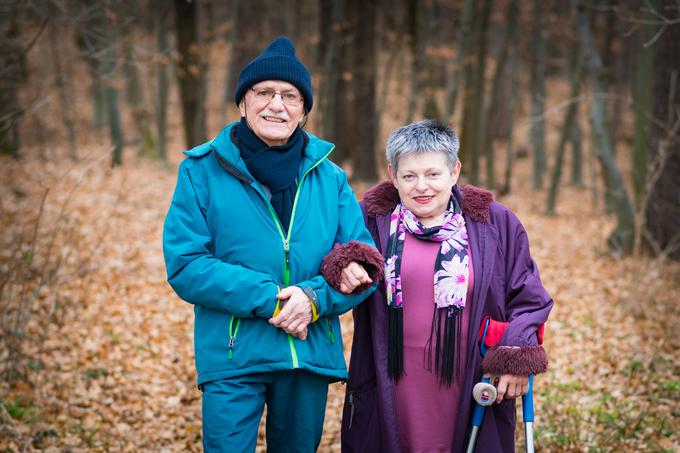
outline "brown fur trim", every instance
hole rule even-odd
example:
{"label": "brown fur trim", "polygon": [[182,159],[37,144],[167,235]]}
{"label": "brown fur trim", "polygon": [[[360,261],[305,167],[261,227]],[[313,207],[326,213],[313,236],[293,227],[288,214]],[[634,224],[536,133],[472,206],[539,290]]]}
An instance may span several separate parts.
{"label": "brown fur trim", "polygon": [[394,186],[391,181],[384,181],[372,187],[366,191],[363,197],[363,201],[365,204],[366,210],[369,216],[374,216],[387,213],[392,211],[400,201],[399,195],[397,190]]}
{"label": "brown fur trim", "polygon": [[[324,259],[321,266],[320,273],[333,288],[339,291],[340,287],[342,271],[351,261],[355,261],[362,265],[373,282],[380,281],[383,277],[383,271],[384,261],[382,256],[377,249],[365,243],[357,241],[352,241],[346,244],[336,244],[332,250]],[[365,284],[356,288],[353,293],[361,293],[369,288],[372,284]]]}
{"label": "brown fur trim", "polygon": [[542,346],[509,347],[505,346],[495,346],[489,350],[482,362],[482,368],[483,372],[493,375],[514,374],[512,375],[525,375],[542,373],[546,371],[548,366],[548,361],[546,353]]}
{"label": "brown fur trim", "polygon": [[[466,185],[461,188],[462,198],[461,206],[463,213],[476,221],[488,223],[490,220],[490,213],[489,208],[494,199],[493,192],[470,185]],[[391,212],[400,201],[398,193],[391,181],[384,181],[367,190],[363,198],[366,209],[369,216],[374,216]]]}
{"label": "brown fur trim", "polygon": [[490,219],[490,212],[489,208],[494,199],[493,192],[470,185],[466,185],[461,188],[462,196],[461,207],[464,214],[479,222],[489,223]]}

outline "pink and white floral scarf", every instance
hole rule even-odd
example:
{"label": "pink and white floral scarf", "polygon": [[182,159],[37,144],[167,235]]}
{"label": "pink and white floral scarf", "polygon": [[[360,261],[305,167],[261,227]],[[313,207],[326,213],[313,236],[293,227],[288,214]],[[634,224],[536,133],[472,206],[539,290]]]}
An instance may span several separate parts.
{"label": "pink and white floral scarf", "polygon": [[428,362],[431,367],[432,349],[434,345],[434,355],[435,369],[440,378],[440,382],[451,384],[454,369],[459,370],[460,313],[465,307],[468,287],[469,267],[469,258],[467,253],[468,237],[464,219],[459,204],[453,196],[444,217],[442,225],[428,228],[418,221],[417,217],[400,202],[391,215],[385,275],[387,303],[389,311],[388,368],[392,377],[398,380],[403,374],[403,302],[401,283],[401,264],[406,230],[418,239],[440,242],[441,246],[435,263],[433,288],[435,307],[430,338],[428,345]]}

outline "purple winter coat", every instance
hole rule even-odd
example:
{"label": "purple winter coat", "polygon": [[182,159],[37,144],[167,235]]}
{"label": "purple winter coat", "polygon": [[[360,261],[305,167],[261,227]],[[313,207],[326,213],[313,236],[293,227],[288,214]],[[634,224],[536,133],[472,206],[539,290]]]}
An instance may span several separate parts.
{"label": "purple winter coat", "polygon": [[[491,192],[471,186],[465,186],[460,191],[456,185],[452,191],[461,204],[469,237],[475,278],[471,301],[466,309],[472,310],[467,341],[468,355],[457,424],[451,427],[455,431],[453,452],[464,451],[468,442],[471,411],[473,407],[472,388],[481,378],[482,370],[498,374],[526,374],[543,372],[547,367],[547,358],[542,346],[537,345],[536,331],[547,319],[553,302],[541,283],[536,265],[530,255],[527,235],[521,223],[510,210],[494,200]],[[393,381],[387,375],[387,310],[384,284],[380,284],[375,292],[353,311],[355,326],[342,424],[342,452],[400,452]],[[515,400],[505,400],[499,405],[495,404],[487,408],[477,443],[476,452],[514,452]],[[398,192],[390,182],[384,182],[368,190],[361,204],[367,226],[379,250],[385,255],[389,233],[390,214],[399,202]],[[482,364],[476,337],[483,318],[488,315],[496,320],[510,323],[498,346],[518,346],[514,348],[493,347]],[[330,284],[338,288],[340,273],[350,258],[340,248],[327,257],[322,271]],[[375,276],[376,269],[371,269],[371,277]]]}

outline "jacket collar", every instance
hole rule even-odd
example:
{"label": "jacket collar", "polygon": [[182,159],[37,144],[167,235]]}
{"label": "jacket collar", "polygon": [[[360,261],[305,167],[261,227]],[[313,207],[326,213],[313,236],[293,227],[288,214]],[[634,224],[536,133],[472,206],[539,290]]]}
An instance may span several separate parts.
{"label": "jacket collar", "polygon": [[[461,202],[461,207],[464,215],[468,216],[472,219],[479,222],[489,223],[490,219],[490,213],[489,208],[494,199],[493,192],[470,185],[466,185],[459,189],[458,186],[454,186],[453,193]],[[363,198],[367,213],[371,216],[376,216],[392,212],[400,200],[397,190],[390,181],[384,181],[367,190]]]}
{"label": "jacket collar", "polygon": [[[231,134],[232,130],[239,122],[233,122],[225,127],[210,143],[210,147],[215,151],[222,162],[250,179],[253,179],[247,169],[238,149],[231,140]],[[326,158],[334,148],[334,145],[318,138],[309,132],[303,131],[309,138],[307,145],[304,150],[304,155],[300,170],[301,175],[320,161]]]}

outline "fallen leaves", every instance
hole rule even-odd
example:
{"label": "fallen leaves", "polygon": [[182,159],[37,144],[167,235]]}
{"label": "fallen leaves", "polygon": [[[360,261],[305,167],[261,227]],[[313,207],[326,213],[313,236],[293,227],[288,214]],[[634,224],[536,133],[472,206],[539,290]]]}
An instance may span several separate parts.
{"label": "fallen leaves", "polygon": [[[44,187],[50,187],[32,266],[23,266],[31,308],[22,350],[22,367],[26,379],[0,382],[4,415],[0,435],[0,450],[89,451],[201,451],[201,394],[195,386],[192,307],[178,299],[166,284],[161,245],[162,222],[175,184],[175,172],[141,160],[111,172],[105,159],[84,161],[73,167],[69,162],[49,163],[28,159],[18,162],[1,157],[0,216],[3,225],[0,260],[2,275],[11,275],[10,263],[30,250],[29,233]],[[680,271],[677,263],[659,264],[651,260],[614,259],[600,252],[613,222],[593,208],[584,206],[585,189],[564,188],[557,218],[541,215],[542,196],[530,190],[519,175],[516,191],[501,201],[511,206],[526,226],[543,281],[556,303],[547,328],[545,345],[551,361],[549,372],[536,378],[536,446],[542,451],[637,450],[679,451],[680,377],[678,310]],[[339,451],[339,427],[345,388],[341,383],[331,385],[320,451]],[[50,241],[54,242],[50,259],[63,258],[52,285],[39,285]],[[352,331],[351,316],[345,315],[342,321],[345,351],[348,356]],[[7,350],[0,350],[3,365],[11,360]],[[519,426],[517,439],[519,451],[524,438]],[[259,451],[263,451],[264,432],[261,427]]]}

